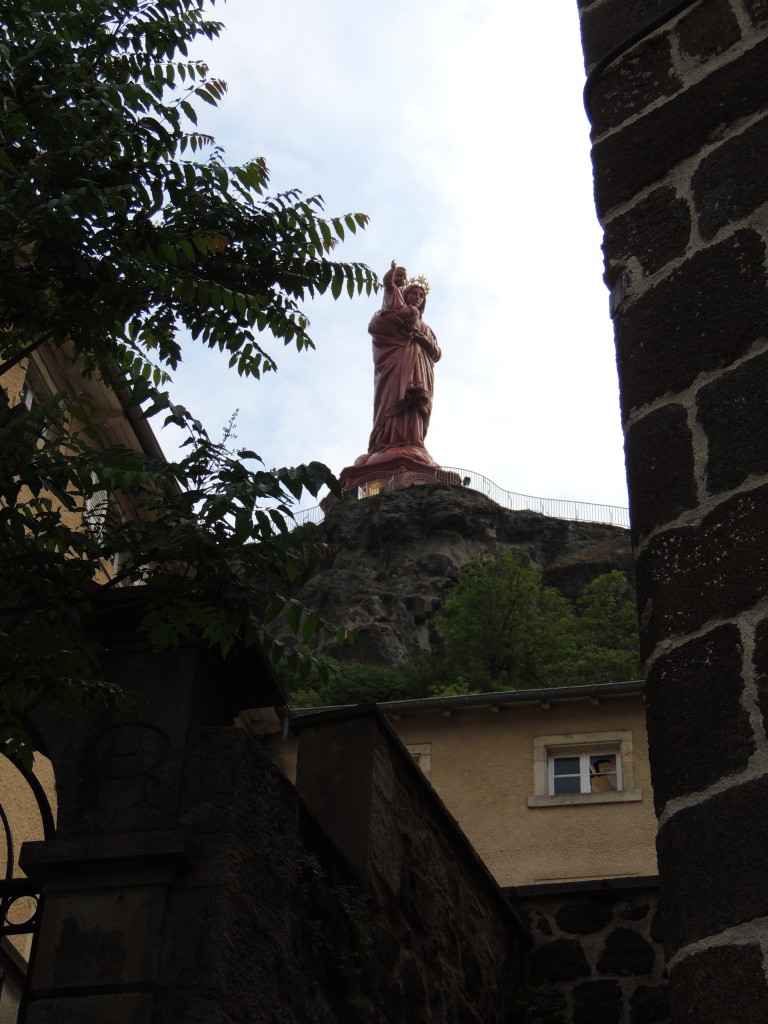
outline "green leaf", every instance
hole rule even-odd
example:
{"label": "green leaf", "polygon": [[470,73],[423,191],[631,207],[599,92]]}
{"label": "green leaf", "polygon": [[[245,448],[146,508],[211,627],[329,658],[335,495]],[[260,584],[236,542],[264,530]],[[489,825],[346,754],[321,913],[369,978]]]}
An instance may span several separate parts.
{"label": "green leaf", "polygon": [[[333,263],[322,256],[361,221],[359,213],[323,220],[323,200],[292,189],[270,197],[268,168],[262,157],[231,169],[212,137],[196,129],[199,102],[215,106],[225,98],[226,84],[188,54],[221,29],[194,3],[159,0],[138,4],[48,2],[39,10],[21,0],[9,0],[7,33],[0,32],[0,74],[3,78],[0,162],[0,301],[4,355],[14,357],[38,337],[47,341],[30,355],[31,380],[65,379],[79,399],[56,395],[49,406],[13,414],[0,393],[0,510],[6,554],[0,579],[0,606],[22,608],[8,649],[0,643],[14,687],[0,689],[0,705],[20,751],[28,741],[21,709],[41,695],[112,707],[124,697],[100,679],[89,598],[104,585],[114,555],[122,575],[107,586],[142,580],[148,636],[158,650],[200,637],[226,652],[238,638],[260,638],[278,661],[285,656],[283,643],[269,640],[265,624],[289,615],[281,594],[307,561],[300,534],[292,530],[285,496],[313,492],[320,474],[309,467],[283,471],[253,470],[254,452],[235,453],[212,441],[195,415],[175,402],[169,377],[202,343],[241,373],[256,377],[275,367],[273,343],[313,347],[302,298],[349,287],[373,289],[377,278],[367,269]],[[157,413],[184,432],[176,462],[163,460],[143,421]],[[308,637],[319,629],[313,612],[290,605],[296,628]],[[87,509],[93,526],[83,530],[84,504],[102,490],[107,494],[104,518]]]}
{"label": "green leaf", "polygon": [[297,602],[292,602],[289,604],[287,617],[289,626],[294,633],[298,633],[299,631],[302,614],[302,610],[301,605]]}
{"label": "green leaf", "polygon": [[318,617],[312,613],[308,613],[305,617],[302,632],[302,640],[304,644],[308,644],[316,632],[318,627],[319,621]]}

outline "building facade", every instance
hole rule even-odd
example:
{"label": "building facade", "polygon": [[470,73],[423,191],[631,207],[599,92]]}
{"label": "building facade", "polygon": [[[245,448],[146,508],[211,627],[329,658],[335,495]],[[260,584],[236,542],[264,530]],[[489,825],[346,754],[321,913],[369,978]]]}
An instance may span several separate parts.
{"label": "building facade", "polygon": [[[528,922],[533,944],[529,958],[529,1019],[577,1024],[664,1024],[669,1021],[662,918],[658,905],[655,844],[656,826],[649,770],[642,682],[632,682],[391,702],[368,707],[383,716],[487,868],[514,909]],[[320,806],[343,846],[356,842],[348,804],[360,784],[357,725],[364,721],[365,707],[292,711],[290,736],[279,751],[279,763],[301,793]]]}
{"label": "building facade", "polygon": [[[655,839],[656,826],[649,772],[643,691],[641,682],[620,683],[382,703],[378,705],[498,882],[505,887],[656,875]],[[293,735],[280,754],[288,778],[295,778],[295,759],[301,731],[315,717],[311,711],[292,714]]]}

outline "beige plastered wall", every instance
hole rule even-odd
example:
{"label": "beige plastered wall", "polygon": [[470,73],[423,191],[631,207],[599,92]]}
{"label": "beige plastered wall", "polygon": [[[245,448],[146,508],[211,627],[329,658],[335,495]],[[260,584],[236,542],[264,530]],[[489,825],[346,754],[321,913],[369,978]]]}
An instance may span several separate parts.
{"label": "beige plastered wall", "polygon": [[[28,379],[38,399],[43,400],[58,392],[73,392],[69,381],[60,373],[56,372],[59,368],[55,361],[57,354],[44,347],[41,351],[12,368],[3,376],[2,385],[5,389],[11,407],[18,405],[21,401],[24,386]],[[61,510],[62,523],[69,528],[80,529],[82,518],[81,512],[65,510]],[[104,564],[97,578],[99,582],[105,582],[111,574],[108,566]],[[26,488],[21,491],[20,500],[24,501],[29,499],[30,493]],[[53,503],[60,508],[59,503],[49,495]]]}
{"label": "beige plastered wall", "polygon": [[[44,345],[28,358],[10,369],[2,378],[2,386],[5,390],[11,407],[20,404],[25,383],[29,383],[38,399],[44,400],[58,393],[78,395],[88,409],[94,426],[99,428],[104,446],[121,445],[140,452],[141,446],[114,391],[100,378],[83,378],[68,349]],[[61,510],[62,521],[67,527],[78,529],[82,527],[82,513],[77,510]],[[108,561],[103,561],[94,578],[102,584],[113,576],[113,569]],[[115,494],[113,498],[119,502],[123,515],[130,518],[134,513],[128,496]],[[83,425],[72,421],[69,426],[73,430],[79,430]],[[22,491],[21,498],[26,500],[28,492]]]}
{"label": "beige plastered wall", "polygon": [[[389,720],[406,746],[429,745],[430,782],[501,886],[656,875],[655,846],[656,825],[649,772],[644,704],[639,696],[609,699],[596,706],[585,699],[573,702],[552,701],[547,710],[538,705],[504,705],[495,713],[488,707],[453,712],[449,718],[440,713],[416,713]],[[538,737],[631,732],[633,759],[633,799],[625,802],[583,802],[576,805],[528,806],[534,793],[534,740]],[[283,767],[290,778],[295,770],[295,740],[283,749]]]}

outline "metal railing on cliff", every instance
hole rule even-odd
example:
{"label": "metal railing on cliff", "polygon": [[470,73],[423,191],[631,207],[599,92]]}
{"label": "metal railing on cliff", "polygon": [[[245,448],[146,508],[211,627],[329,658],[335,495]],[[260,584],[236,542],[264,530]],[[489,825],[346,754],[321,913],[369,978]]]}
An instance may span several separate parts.
{"label": "metal railing on cliff", "polygon": [[[343,491],[342,500],[359,500],[412,484],[427,483],[443,483],[465,487],[483,494],[502,507],[514,511],[530,511],[554,518],[611,525],[629,529],[629,510],[624,507],[562,499],[542,498],[505,490],[486,478],[472,471],[459,468],[442,467],[420,473],[411,470],[391,476],[386,482],[376,481],[364,486]],[[295,525],[318,524],[324,519],[325,511],[319,505],[298,511],[294,515]]]}

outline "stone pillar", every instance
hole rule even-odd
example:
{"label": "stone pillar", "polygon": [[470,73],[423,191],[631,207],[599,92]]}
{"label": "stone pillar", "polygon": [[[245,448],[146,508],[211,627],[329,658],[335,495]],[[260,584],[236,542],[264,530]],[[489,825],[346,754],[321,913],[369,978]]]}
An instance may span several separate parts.
{"label": "stone pillar", "polygon": [[[234,914],[230,908],[232,824],[220,822],[219,806],[236,802],[241,780],[249,770],[248,736],[231,726],[246,696],[251,707],[283,702],[267,668],[255,653],[223,664],[197,644],[155,655],[130,629],[138,599],[131,594],[106,602],[100,627],[108,646],[102,660],[103,676],[130,694],[129,706],[119,711],[50,703],[37,708],[33,722],[54,767],[59,808],[55,839],[23,844],[19,863],[41,892],[41,919],[31,958],[25,1024],[151,1024],[182,1019],[211,1024],[223,1021],[220,996],[209,975],[221,975]],[[211,832],[217,835],[216,857],[206,855]]]}
{"label": "stone pillar", "polygon": [[370,880],[372,809],[375,796],[374,775],[377,737],[381,726],[372,707],[368,715],[358,713],[326,716],[327,725],[302,730],[297,763],[296,786],[326,832],[348,859],[362,881]]}
{"label": "stone pillar", "polygon": [[202,726],[231,724],[233,716],[215,687],[200,650],[191,647],[157,656],[143,648],[119,646],[103,658],[105,676],[134,695],[136,706],[122,713],[108,710],[83,711],[51,704],[38,711],[35,723],[44,740],[56,774],[59,812],[55,839],[23,844],[20,861],[27,875],[40,886],[42,913],[30,968],[26,1024],[51,1021],[60,1024],[148,1024],[155,1019],[155,990],[162,987],[171,891],[195,861],[195,849],[180,814],[191,731]]}
{"label": "stone pillar", "polygon": [[[675,1022],[762,1022],[768,1002],[768,817],[763,806],[768,792],[768,482],[768,10],[767,0],[696,0],[615,58],[592,83],[591,108],[596,203],[605,234],[605,267],[615,325],[643,653],[646,666],[651,767],[660,828],[658,848],[672,1012]],[[681,6],[670,0],[579,0],[587,70],[663,11]]]}

